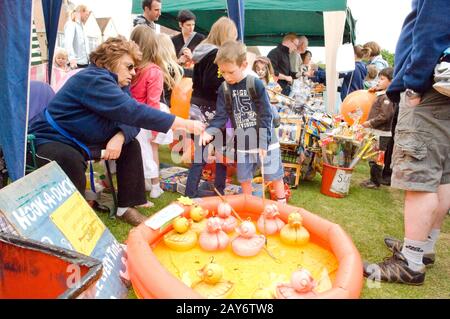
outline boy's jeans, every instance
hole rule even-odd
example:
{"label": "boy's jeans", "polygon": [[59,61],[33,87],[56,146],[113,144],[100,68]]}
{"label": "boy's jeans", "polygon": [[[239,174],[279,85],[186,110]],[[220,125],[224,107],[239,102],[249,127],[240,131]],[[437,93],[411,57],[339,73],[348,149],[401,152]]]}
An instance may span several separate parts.
{"label": "boy's jeans", "polygon": [[[196,163],[194,162],[189,170],[186,186],[185,194],[187,197],[194,198],[199,197],[198,189],[200,180],[202,175],[202,171],[206,163],[203,155],[201,163]],[[224,194],[225,185],[226,181],[227,169],[225,164],[216,162],[215,179],[214,184],[217,190],[222,194]],[[201,147],[202,154],[204,153],[204,147]]]}

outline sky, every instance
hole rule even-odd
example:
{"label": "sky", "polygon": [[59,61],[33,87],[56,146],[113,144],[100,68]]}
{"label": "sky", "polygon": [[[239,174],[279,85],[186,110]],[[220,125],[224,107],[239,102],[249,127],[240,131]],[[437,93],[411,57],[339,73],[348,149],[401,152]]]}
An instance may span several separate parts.
{"label": "sky", "polygon": [[[395,52],[395,48],[401,29],[403,22],[411,7],[411,0],[347,0],[348,7],[352,10],[352,14],[356,21],[356,44],[363,44],[369,41],[375,41],[383,48],[391,52]],[[127,36],[131,33],[132,24],[130,12],[131,12],[132,0],[71,0],[76,4],[86,4],[94,13],[97,18],[106,17],[112,17],[119,33]],[[323,48],[311,48],[313,55],[313,61],[325,61],[324,52]],[[269,48],[261,50],[263,54],[267,53]],[[163,1],[163,12],[164,10],[164,0]]]}

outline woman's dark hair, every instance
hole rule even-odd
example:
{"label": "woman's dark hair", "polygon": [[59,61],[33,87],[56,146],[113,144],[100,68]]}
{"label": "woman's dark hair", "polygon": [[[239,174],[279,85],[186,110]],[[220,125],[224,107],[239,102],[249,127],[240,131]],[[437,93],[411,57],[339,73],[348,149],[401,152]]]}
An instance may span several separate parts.
{"label": "woman's dark hair", "polygon": [[388,67],[383,69],[379,72],[378,76],[380,76],[382,75],[389,79],[391,82],[393,78],[394,69],[392,67]]}
{"label": "woman's dark hair", "polygon": [[312,56],[312,55],[311,51],[307,50],[305,52],[301,54],[302,61],[304,61],[305,58],[307,54],[309,54],[311,58]]}
{"label": "woman's dark hair", "polygon": [[180,10],[177,17],[178,22],[179,22],[182,24],[186,22],[187,21],[194,20],[194,21],[196,20],[196,16],[189,10]]}

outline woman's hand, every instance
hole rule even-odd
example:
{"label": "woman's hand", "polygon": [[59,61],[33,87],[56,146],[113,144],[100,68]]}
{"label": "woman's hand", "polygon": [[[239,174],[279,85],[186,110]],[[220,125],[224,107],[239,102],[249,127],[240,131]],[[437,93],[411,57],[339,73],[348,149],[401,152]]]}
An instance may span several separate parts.
{"label": "woman's hand", "polygon": [[176,117],[173,123],[171,128],[174,130],[181,129],[183,129],[190,133],[193,133],[194,135],[198,135],[202,134],[205,129],[205,124],[200,121],[194,120],[188,120],[178,117]]}
{"label": "woman's hand", "polygon": [[187,61],[191,61],[192,59],[193,54],[192,53],[190,49],[188,48],[184,48],[182,52],[182,54],[186,59]]}
{"label": "woman's hand", "polygon": [[203,133],[206,127],[205,124],[200,121],[196,120],[187,120],[186,129],[189,133],[191,133],[195,135],[199,135]]}
{"label": "woman's hand", "polygon": [[102,159],[107,160],[114,160],[119,158],[121,153],[122,147],[125,141],[125,138],[122,132],[120,131],[111,138],[108,142],[104,153],[102,157]]}

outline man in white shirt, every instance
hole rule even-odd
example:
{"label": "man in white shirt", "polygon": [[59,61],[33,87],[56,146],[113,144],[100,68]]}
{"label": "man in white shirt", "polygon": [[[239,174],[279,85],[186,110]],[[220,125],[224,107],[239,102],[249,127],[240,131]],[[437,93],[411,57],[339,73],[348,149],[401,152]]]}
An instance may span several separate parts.
{"label": "man in white shirt", "polygon": [[64,28],[65,40],[65,48],[68,53],[69,62],[72,69],[88,67],[87,66],[89,63],[89,48],[88,41],[85,34],[84,30],[84,26],[89,17],[91,13],[85,5],[78,5],[75,9],[71,17],[72,19],[67,22]]}

